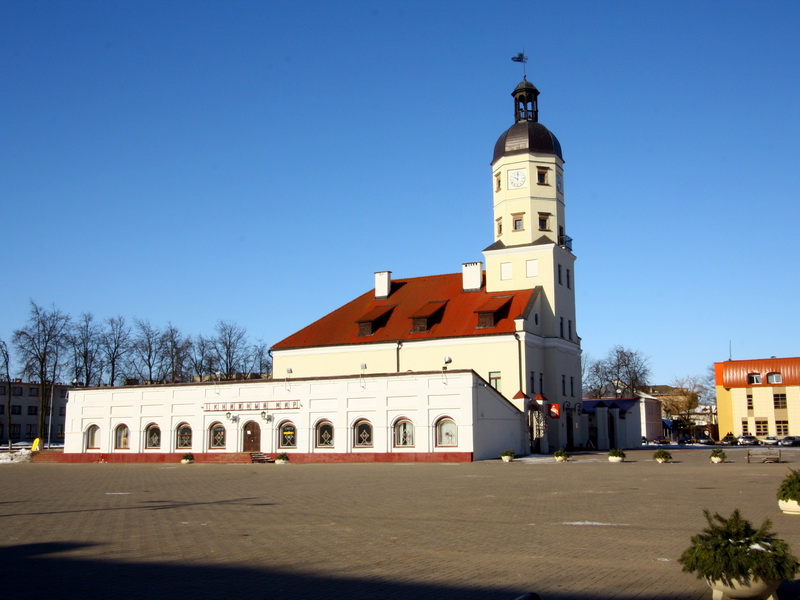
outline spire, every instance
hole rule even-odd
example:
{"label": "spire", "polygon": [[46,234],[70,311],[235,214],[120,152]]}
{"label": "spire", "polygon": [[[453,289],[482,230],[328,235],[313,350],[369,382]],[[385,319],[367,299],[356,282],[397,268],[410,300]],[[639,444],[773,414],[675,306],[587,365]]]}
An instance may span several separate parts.
{"label": "spire", "polygon": [[515,101],[515,123],[526,121],[538,122],[538,98],[539,92],[537,88],[524,77],[522,82],[520,82],[512,93]]}

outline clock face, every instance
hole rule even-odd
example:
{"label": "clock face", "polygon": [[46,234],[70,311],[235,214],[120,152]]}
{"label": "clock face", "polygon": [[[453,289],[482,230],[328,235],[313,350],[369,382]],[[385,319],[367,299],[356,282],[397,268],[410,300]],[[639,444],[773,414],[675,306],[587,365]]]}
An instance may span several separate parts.
{"label": "clock face", "polygon": [[510,170],[508,173],[508,182],[509,188],[519,188],[524,186],[526,182],[526,175],[524,170],[521,169],[517,170]]}

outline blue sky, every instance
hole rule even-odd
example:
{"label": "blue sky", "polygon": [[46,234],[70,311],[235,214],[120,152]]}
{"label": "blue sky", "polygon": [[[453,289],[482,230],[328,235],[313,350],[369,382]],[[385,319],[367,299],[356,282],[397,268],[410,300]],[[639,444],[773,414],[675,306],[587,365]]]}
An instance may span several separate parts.
{"label": "blue sky", "polygon": [[0,4],[0,199],[3,217],[2,268],[6,284],[0,298],[0,338],[6,339],[28,319],[29,300],[70,313],[146,318],[156,325],[174,324],[188,334],[210,334],[220,318],[246,325],[250,336],[272,344],[373,286],[374,271],[391,270],[395,279],[457,271],[493,241],[490,165],[494,142],[513,121],[511,92],[523,74],[510,57],[525,49],[528,77],[540,89],[540,120],[558,136],[564,152],[568,234],[574,238],[577,329],[585,352],[596,358],[618,343],[648,355],[655,384],[704,372],[713,361],[735,359],[798,355],[799,158],[800,120],[797,115],[800,3],[785,1],[342,2],[148,1],[47,2],[6,0]]}

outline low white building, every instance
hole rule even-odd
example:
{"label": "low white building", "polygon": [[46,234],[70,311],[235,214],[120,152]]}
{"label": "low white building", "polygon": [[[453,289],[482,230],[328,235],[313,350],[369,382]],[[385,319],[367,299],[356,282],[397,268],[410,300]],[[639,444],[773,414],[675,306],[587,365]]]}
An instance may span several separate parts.
{"label": "low white building", "polygon": [[289,453],[295,461],[333,462],[354,461],[465,461],[494,458],[508,448],[525,455],[528,443],[523,413],[471,370],[444,371],[318,378],[137,386],[71,390],[69,396],[68,429],[64,453],[89,455],[86,460],[126,461],[126,456],[139,455],[136,460],[178,460],[183,453],[202,454],[240,452]]}

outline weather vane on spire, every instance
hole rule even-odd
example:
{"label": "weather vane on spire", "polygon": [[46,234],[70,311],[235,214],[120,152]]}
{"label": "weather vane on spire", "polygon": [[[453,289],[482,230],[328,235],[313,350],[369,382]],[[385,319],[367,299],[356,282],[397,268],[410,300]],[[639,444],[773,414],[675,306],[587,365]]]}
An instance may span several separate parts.
{"label": "weather vane on spire", "polygon": [[518,54],[510,59],[514,62],[518,62],[523,64],[523,78],[526,79],[526,64],[528,59],[524,52],[524,50]]}

